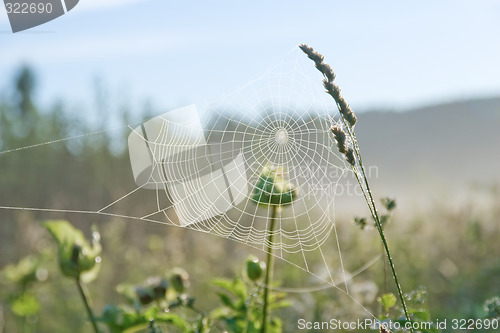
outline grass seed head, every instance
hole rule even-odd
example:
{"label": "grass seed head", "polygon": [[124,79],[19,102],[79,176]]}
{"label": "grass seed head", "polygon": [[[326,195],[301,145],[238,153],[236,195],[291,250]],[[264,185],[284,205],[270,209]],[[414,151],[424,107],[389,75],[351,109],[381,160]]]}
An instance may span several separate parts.
{"label": "grass seed head", "polygon": [[323,83],[327,93],[332,96],[336,102],[339,110],[342,116],[349,124],[352,128],[356,124],[357,118],[348,104],[340,92],[340,88],[336,85],[324,78]]}
{"label": "grass seed head", "polygon": [[349,148],[346,153],[345,155],[347,162],[354,166],[356,161],[355,158],[353,148]]}
{"label": "grass seed head", "polygon": [[341,97],[339,87],[332,82],[329,81],[325,79],[323,80],[323,84],[325,88],[327,93],[329,94],[337,101],[338,98]]}
{"label": "grass seed head", "polygon": [[344,131],[338,126],[332,126],[331,130],[334,135],[337,145],[338,148],[340,153],[345,154],[347,153],[346,144],[346,135]]}
{"label": "grass seed head", "polygon": [[315,52],[313,48],[305,44],[300,44],[299,47],[308,57],[316,63],[322,63],[324,59],[324,58],[320,53],[316,52]]}
{"label": "grass seed head", "polygon": [[326,77],[323,81],[324,86],[328,94],[329,94],[333,97],[337,104],[340,112],[342,116],[348,123],[352,127],[356,124],[357,118],[345,100],[341,95],[339,87],[333,83],[335,76],[332,68],[328,64],[324,62],[324,58],[319,52],[315,52],[313,48],[305,44],[301,44],[299,47],[308,57],[310,59],[314,61],[316,68]]}
{"label": "grass seed head", "polygon": [[305,44],[303,44],[298,47],[308,56],[308,58],[314,61],[317,69],[331,82],[335,80],[335,75],[332,69],[328,64],[324,63],[324,56],[317,52],[315,52],[313,48]]}
{"label": "grass seed head", "polygon": [[323,62],[321,63],[316,63],[316,67],[320,72],[324,74],[324,75],[330,82],[334,81],[335,77],[335,75],[332,68],[327,64]]}
{"label": "grass seed head", "polygon": [[357,118],[344,98],[340,94],[340,89],[339,92],[339,96],[335,99],[339,106],[339,110],[342,115],[344,118],[349,124],[352,127],[356,124],[357,120]]}

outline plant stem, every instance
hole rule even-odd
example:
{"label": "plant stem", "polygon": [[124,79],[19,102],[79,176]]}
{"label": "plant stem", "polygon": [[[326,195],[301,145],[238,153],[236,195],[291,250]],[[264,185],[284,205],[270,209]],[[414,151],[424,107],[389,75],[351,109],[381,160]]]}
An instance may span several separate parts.
{"label": "plant stem", "polygon": [[261,332],[266,333],[267,327],[268,317],[270,317],[269,300],[269,296],[271,289],[272,278],[274,258],[272,254],[272,248],[273,234],[276,217],[279,206],[277,205],[271,205],[270,207],[271,213],[270,222],[268,230],[269,235],[268,236],[267,259],[266,264],[267,266],[265,278],[264,293],[263,318],[262,323],[262,327]]}
{"label": "plant stem", "polygon": [[[373,196],[368,183],[364,168],[360,159],[359,160],[363,176],[370,199],[373,207],[373,211],[376,219],[375,220],[378,231],[383,243],[385,250],[396,286],[403,308],[407,321],[411,323],[411,319],[405,302],[401,287],[395,268],[390,251],[388,245],[380,220],[376,207]],[[413,328],[409,330],[413,333]]]}
{"label": "plant stem", "polygon": [[[388,293],[388,289],[387,272],[387,261],[385,260],[383,260],[383,264],[384,286],[384,292],[387,293]],[[384,248],[382,244],[382,258],[384,255]]]}
{"label": "plant stem", "polygon": [[92,310],[88,302],[88,297],[85,292],[82,286],[81,282],[79,278],[75,278],[76,282],[79,292],[81,296],[87,312],[89,319],[91,322],[94,329],[95,333],[100,333],[99,329],[98,329],[96,321]]}
{"label": "plant stem", "polygon": [[[385,251],[391,270],[396,286],[399,298],[402,304],[406,319],[411,323],[411,319],[406,304],[392,258],[381,223],[379,216],[371,190],[368,181],[362,161],[360,150],[354,132],[351,127],[347,124],[346,120],[342,116],[342,121],[347,129],[353,144],[361,171],[364,182],[364,187],[355,166],[352,166],[353,171],[358,182],[362,190],[368,206],[369,206],[371,214],[374,220],[385,250]],[[409,331],[413,332],[412,327]]]}

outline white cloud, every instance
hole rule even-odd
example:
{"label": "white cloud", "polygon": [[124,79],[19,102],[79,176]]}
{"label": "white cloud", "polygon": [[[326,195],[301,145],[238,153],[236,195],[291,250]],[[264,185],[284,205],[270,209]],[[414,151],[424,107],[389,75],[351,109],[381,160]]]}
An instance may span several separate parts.
{"label": "white cloud", "polygon": [[[149,54],[163,52],[177,46],[183,42],[180,36],[157,33],[143,34],[137,33],[135,34],[130,34],[125,38],[117,38],[115,34],[110,34],[95,36],[82,36],[78,38],[64,39],[57,38],[52,40],[40,39],[36,36],[28,42],[20,42],[12,46],[5,57],[0,58],[0,72],[2,67],[14,66],[21,60],[40,65],[48,65],[61,62],[72,61],[98,61],[102,62],[110,59],[123,58],[124,56],[143,57]],[[34,54],[33,50],[38,50]]]}

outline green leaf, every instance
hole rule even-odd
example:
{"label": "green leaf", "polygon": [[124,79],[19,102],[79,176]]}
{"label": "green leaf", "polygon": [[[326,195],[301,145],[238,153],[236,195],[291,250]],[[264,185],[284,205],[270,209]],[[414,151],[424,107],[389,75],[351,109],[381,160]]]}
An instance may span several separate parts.
{"label": "green leaf", "polygon": [[232,309],[236,309],[231,299],[227,294],[220,292],[218,293],[217,293],[223,304],[228,307]]}
{"label": "green leaf", "polygon": [[[37,272],[40,272],[39,269],[44,269],[39,267],[39,260],[31,256],[28,256],[23,258],[19,261],[17,265],[11,264],[6,266],[2,271],[4,277],[12,282],[19,284],[23,287],[30,283],[38,280]],[[44,275],[43,273],[43,277],[46,277],[46,269]]]}
{"label": "green leaf", "polygon": [[397,200],[386,197],[381,199],[382,204],[383,204],[387,211],[391,211],[396,208],[396,201]]}
{"label": "green leaf", "polygon": [[379,300],[380,304],[383,306],[384,312],[388,312],[390,308],[391,308],[396,305],[396,298],[393,293],[389,293],[382,295]]}
{"label": "green leaf", "polygon": [[233,301],[229,296],[222,293],[218,293],[219,297],[223,303],[225,305],[238,312],[242,313],[246,313],[247,309],[247,288],[244,282],[240,278],[236,277],[233,281],[223,279],[219,279],[212,281],[212,284],[221,288],[237,299]]}
{"label": "green leaf", "polygon": [[287,295],[287,294],[283,292],[273,291],[270,295],[270,301],[273,302],[279,301],[284,299]]}
{"label": "green leaf", "polygon": [[215,319],[228,319],[233,317],[236,316],[236,312],[233,310],[229,308],[224,306],[224,307],[215,308],[215,309],[211,311],[210,316]]}
{"label": "green leaf", "polygon": [[195,331],[193,329],[187,321],[178,315],[177,314],[169,313],[160,313],[153,317],[155,321],[155,322],[162,323],[166,323],[174,326],[178,328],[183,332],[191,332]]}
{"label": "green leaf", "polygon": [[281,301],[273,302],[270,307],[272,308],[270,309],[275,309],[280,308],[289,307],[293,304],[289,301],[287,300],[283,300]]}
{"label": "green leaf", "polygon": [[125,297],[129,303],[133,304],[136,308],[139,308],[140,306],[139,300],[137,298],[136,289],[135,291],[135,286],[131,284],[119,284],[115,289],[117,293]]}
{"label": "green leaf", "polygon": [[127,307],[121,306],[117,306],[109,305],[105,307],[100,318],[96,320],[106,323],[112,333],[116,333],[125,331],[125,330],[141,324],[147,324],[149,321],[145,321],[142,315]]}
{"label": "green leaf", "polygon": [[267,327],[267,332],[272,333],[281,333],[282,331],[282,324],[281,320],[277,318],[273,318]]}
{"label": "green leaf", "polygon": [[356,225],[362,229],[363,230],[365,229],[368,223],[367,224],[367,219],[366,217],[358,218],[360,217],[355,217],[354,221]]}
{"label": "green leaf", "polygon": [[237,278],[236,277],[233,281],[224,279],[217,279],[212,281],[212,284],[221,288],[229,292],[237,297],[241,300],[245,301],[247,296],[247,290],[246,286],[241,279]]}
{"label": "green leaf", "polygon": [[210,328],[212,323],[210,318],[208,317],[202,317],[198,322],[196,325],[195,330],[196,333],[208,333],[210,332]]}
{"label": "green leaf", "polygon": [[239,316],[237,317],[230,318],[226,320],[226,323],[228,327],[228,331],[234,333],[244,333],[242,332],[251,333],[260,333],[260,330],[256,329],[255,323],[251,322],[253,321],[247,322],[244,317]]}
{"label": "green leaf", "polygon": [[233,289],[233,282],[232,280],[224,279],[214,279],[211,283],[215,286],[219,287],[230,292],[234,294]]}
{"label": "green leaf", "polygon": [[141,313],[127,307],[121,306],[116,306],[108,305],[104,310],[102,316],[98,320],[107,324],[112,333],[123,333],[127,332],[132,333],[147,328],[151,319],[158,323],[168,324],[178,328],[183,332],[195,332],[188,322],[176,314],[163,312],[156,307],[152,307],[143,313]]}
{"label": "green leaf", "polygon": [[420,321],[430,321],[430,315],[427,310],[423,309],[418,309],[414,310],[411,310],[410,313],[412,315],[417,319]]}
{"label": "green leaf", "polygon": [[23,317],[36,314],[40,308],[40,304],[36,297],[30,293],[26,292],[21,295],[13,300],[11,304],[11,308],[12,312],[18,316]]}
{"label": "green leaf", "polygon": [[49,231],[54,238],[58,246],[58,256],[60,268],[64,275],[75,278],[79,278],[85,282],[90,282],[96,277],[100,267],[100,257],[97,256],[101,253],[100,236],[98,232],[94,230],[92,234],[93,236],[92,246],[89,245],[82,232],[72,226],[69,222],[62,220],[44,222],[45,228]]}
{"label": "green leaf", "polygon": [[245,284],[239,277],[235,278],[233,282],[233,286],[235,293],[235,294],[240,300],[244,302],[246,300],[247,296],[247,288]]}

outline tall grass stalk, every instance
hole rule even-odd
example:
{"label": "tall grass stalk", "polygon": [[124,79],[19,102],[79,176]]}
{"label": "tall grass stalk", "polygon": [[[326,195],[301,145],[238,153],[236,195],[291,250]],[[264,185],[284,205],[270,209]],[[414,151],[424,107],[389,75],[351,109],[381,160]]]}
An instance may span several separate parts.
{"label": "tall grass stalk", "polygon": [[[373,195],[369,185],[357,139],[354,132],[354,126],[358,120],[341,94],[338,86],[334,84],[335,74],[329,65],[324,62],[324,57],[320,54],[316,52],[309,45],[303,44],[298,47],[313,61],[314,61],[317,69],[323,74],[324,78],[323,82],[327,93],[332,96],[336,103],[341,117],[341,126],[332,126],[332,131],[335,137],[339,151],[343,154],[347,161],[351,166],[353,172],[361,188],[369,210],[380,236],[391,270],[395,283],[399,298],[402,304],[406,320],[411,323],[411,319],[406,304],[386,238],[383,229]],[[347,141],[344,129],[347,131]],[[413,333],[413,328],[409,330]]]}
{"label": "tall grass stalk", "polygon": [[271,214],[269,224],[268,233],[269,231],[268,240],[267,252],[266,269],[264,291],[263,298],[264,302],[263,307],[263,313],[262,326],[261,333],[267,333],[267,326],[270,316],[270,309],[269,307],[270,303],[269,296],[270,298],[272,280],[274,261],[274,257],[272,253],[273,234],[275,223],[279,208],[279,205],[270,205]]}
{"label": "tall grass stalk", "polygon": [[[362,161],[361,156],[354,132],[350,130],[350,137],[352,138],[361,171],[362,178],[365,184],[366,188],[363,188],[362,182],[354,164],[352,168],[358,182],[364,193],[369,194],[365,198],[371,214],[382,241],[387,258],[395,283],[399,298],[402,304],[406,319],[411,323],[411,321],[402,290],[396,270],[388,245],[374,200],[372,192],[370,188]],[[413,332],[412,327],[409,331]]]}

